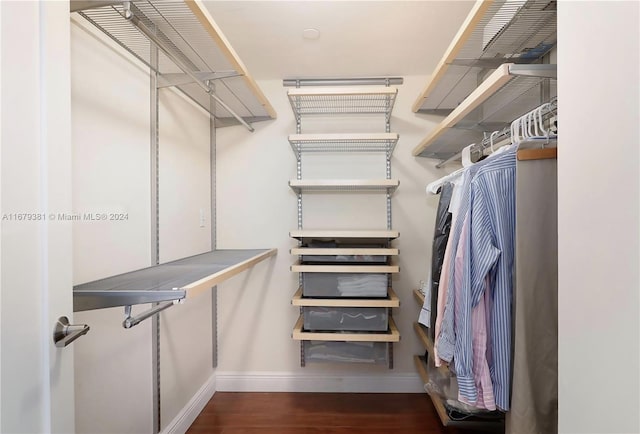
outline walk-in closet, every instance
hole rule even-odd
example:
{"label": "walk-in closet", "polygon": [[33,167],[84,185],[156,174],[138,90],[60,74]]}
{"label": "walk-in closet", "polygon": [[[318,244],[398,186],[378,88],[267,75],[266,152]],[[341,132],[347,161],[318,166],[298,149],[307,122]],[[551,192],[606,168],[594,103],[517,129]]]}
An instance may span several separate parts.
{"label": "walk-in closet", "polygon": [[420,1],[36,0],[0,2],[0,433],[244,433],[285,434],[310,433],[640,433],[640,1],[499,0]]}

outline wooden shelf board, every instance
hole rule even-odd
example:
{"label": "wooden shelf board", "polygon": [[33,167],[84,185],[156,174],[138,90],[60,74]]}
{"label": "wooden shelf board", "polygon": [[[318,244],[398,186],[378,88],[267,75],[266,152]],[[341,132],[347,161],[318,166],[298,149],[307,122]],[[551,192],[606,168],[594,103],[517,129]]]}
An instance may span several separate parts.
{"label": "wooden shelf board", "polygon": [[430,77],[429,81],[414,103],[412,107],[413,112],[418,112],[422,106],[424,101],[436,86],[445,74],[449,67],[456,58],[473,32],[476,26],[484,16],[494,0],[483,1],[479,0],[473,7],[447,49],[443,57],[439,62]]}
{"label": "wooden shelf board", "polygon": [[235,70],[259,101],[271,118],[275,119],[277,115],[274,109],[253,78],[240,58],[224,35],[204,4],[203,0],[185,0],[185,2],[194,14],[199,20],[206,31],[217,44],[229,62],[233,65]]}
{"label": "wooden shelf board", "polygon": [[314,265],[302,264],[298,261],[291,266],[291,271],[294,272],[319,273],[399,273],[400,269],[399,265],[318,265]]}
{"label": "wooden shelf board", "polygon": [[338,239],[357,240],[390,240],[398,238],[400,234],[398,231],[388,230],[324,230],[306,229],[304,230],[294,230],[290,231],[290,237],[298,239],[310,238],[311,239],[320,239],[334,240]]}
{"label": "wooden shelf board", "polygon": [[256,255],[241,262],[228,267],[223,270],[191,284],[185,287],[187,291],[187,299],[195,296],[206,290],[208,290],[213,287],[236,275],[277,254],[277,249],[273,249],[270,249],[260,254]]}
{"label": "wooden shelf board", "polygon": [[433,354],[434,350],[433,342],[427,333],[427,329],[423,326],[417,322],[414,322],[414,328],[418,337],[426,350],[431,354]]}
{"label": "wooden shelf board", "polygon": [[418,289],[414,289],[413,292],[414,297],[419,305],[420,306],[422,307],[423,306],[425,301],[425,297]]}
{"label": "wooden shelf board", "polygon": [[303,330],[303,318],[301,314],[298,319],[294,327],[292,335],[293,339],[305,341],[311,340],[328,341],[370,342],[399,342],[400,335],[393,318],[389,318],[389,331],[385,333],[359,332],[308,332]]}
{"label": "wooden shelf board", "polygon": [[318,255],[322,256],[331,255],[361,255],[384,256],[382,255],[391,256],[396,256],[399,254],[399,250],[395,248],[352,248],[348,247],[324,248],[319,248],[299,247],[290,249],[290,253],[293,255],[306,255],[313,256]]}
{"label": "wooden shelf board", "polygon": [[[434,354],[434,346],[433,342],[429,336],[428,337],[427,329],[416,321],[414,324],[414,329],[419,339],[429,354]],[[442,365],[436,369],[444,375],[449,375],[449,370],[446,365]]]}
{"label": "wooden shelf board", "polygon": [[429,146],[445,133],[449,129],[453,127],[470,113],[492,96],[495,92],[511,80],[512,77],[509,72],[509,69],[512,64],[505,63],[499,67],[459,105],[440,123],[413,149],[412,156],[418,156]]}
{"label": "wooden shelf board", "polygon": [[418,355],[414,355],[414,363],[418,372],[423,383],[426,384],[429,382],[429,378],[426,363],[426,359],[422,356]]}
{"label": "wooden shelf board", "polygon": [[[504,424],[502,419],[492,420],[484,420],[476,418],[461,420],[452,420],[449,416],[442,397],[434,393],[428,393],[440,420],[443,426],[448,427],[454,427],[495,432],[500,432],[504,431]],[[424,356],[414,355],[414,363],[423,383],[426,384],[429,382],[429,378],[427,368],[427,362]]]}
{"label": "wooden shelf board", "polygon": [[388,297],[379,299],[346,299],[338,298],[334,299],[318,298],[310,298],[302,296],[302,288],[300,287],[293,296],[291,305],[298,306],[342,307],[387,307],[391,308],[400,306],[400,301],[396,294],[392,288],[388,288]]}
{"label": "wooden shelf board", "polygon": [[394,192],[399,185],[399,180],[395,179],[355,179],[351,180],[347,179],[338,180],[332,179],[315,179],[313,180],[290,180],[289,185],[292,190],[297,193],[306,192],[336,192],[341,191],[360,192],[373,191],[386,192],[390,194]]}

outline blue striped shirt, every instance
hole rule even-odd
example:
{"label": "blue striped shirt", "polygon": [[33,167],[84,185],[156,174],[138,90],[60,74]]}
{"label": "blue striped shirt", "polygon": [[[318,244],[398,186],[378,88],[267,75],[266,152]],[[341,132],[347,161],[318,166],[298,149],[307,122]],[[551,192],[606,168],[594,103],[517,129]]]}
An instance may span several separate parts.
{"label": "blue striped shirt", "polygon": [[[454,321],[455,315],[454,311],[455,291],[455,261],[450,261],[449,266],[449,276],[447,296],[445,303],[445,307],[440,331],[440,335],[436,337],[436,342],[439,358],[448,362],[452,362],[456,343],[456,339],[454,327]],[[485,165],[491,162],[497,156],[488,158],[471,166],[464,171],[461,186],[461,196],[459,208],[453,218],[452,226],[450,236],[452,238],[450,248],[446,253],[451,258],[455,258],[462,230],[464,220],[469,209],[471,182],[478,171]]]}
{"label": "blue striped shirt", "polygon": [[[470,321],[470,309],[477,305],[484,294],[485,286],[485,278],[489,278],[490,301],[487,306],[489,322],[489,366],[495,395],[496,405],[503,410],[509,411],[511,367],[511,311],[513,288],[513,275],[515,252],[515,213],[516,151],[515,147],[510,151],[498,157],[478,171],[471,185],[470,222],[469,242],[466,247],[466,257],[462,292],[468,292],[470,296],[469,317],[463,319]],[[471,358],[471,337],[462,336],[464,341],[469,341],[469,347],[464,349],[466,358]],[[468,331],[463,327],[462,332]]]}
{"label": "blue striped shirt", "polygon": [[463,267],[462,288],[455,288],[455,277],[452,272],[440,337],[438,341],[438,351],[441,358],[449,361],[454,359],[460,394],[471,402],[477,401],[477,392],[473,375],[473,360],[471,316],[472,310],[484,295],[485,279],[489,278],[490,301],[487,305],[489,322],[488,359],[497,406],[505,411],[509,409],[510,378],[512,273],[514,256],[515,211],[515,162],[516,148],[513,147],[504,153],[486,160],[469,168],[463,186],[463,195],[453,234],[454,246],[458,245],[465,217],[469,218],[469,236],[464,244],[457,247],[463,249]]}

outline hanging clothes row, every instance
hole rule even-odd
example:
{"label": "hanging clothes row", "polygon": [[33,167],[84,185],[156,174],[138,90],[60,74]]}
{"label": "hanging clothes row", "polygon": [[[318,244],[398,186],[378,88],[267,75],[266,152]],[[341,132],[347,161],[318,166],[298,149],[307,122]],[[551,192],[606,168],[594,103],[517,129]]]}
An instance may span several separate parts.
{"label": "hanging clothes row", "polygon": [[[499,149],[483,160],[473,164],[463,158],[464,169],[436,183],[441,193],[434,235],[430,295],[426,300],[432,313],[428,326],[435,343],[433,358],[436,367],[446,363],[456,376],[459,402],[479,409],[507,411],[507,432],[538,432],[551,433],[557,431],[557,275],[556,184],[554,151],[540,148],[553,138],[544,128],[542,112],[550,107],[544,105],[512,123],[510,134],[513,144]],[[434,184],[427,188],[434,192]]]}

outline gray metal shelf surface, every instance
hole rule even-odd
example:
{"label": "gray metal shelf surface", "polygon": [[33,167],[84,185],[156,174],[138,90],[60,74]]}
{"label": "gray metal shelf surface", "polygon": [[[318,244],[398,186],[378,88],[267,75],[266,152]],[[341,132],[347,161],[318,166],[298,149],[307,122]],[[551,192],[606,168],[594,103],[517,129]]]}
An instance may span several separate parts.
{"label": "gray metal shelf surface", "polygon": [[[208,13],[198,2],[178,0],[138,0],[131,3],[131,13],[154,34],[156,38],[171,50],[172,55],[189,68],[203,82],[211,86],[215,94],[248,123],[276,118],[275,112],[213,21]],[[153,69],[151,58],[152,42],[123,16],[125,12],[121,3],[100,7],[92,7],[90,2],[71,1],[72,11],[82,7],[90,7],[86,9],[80,9],[78,13],[147,66]],[[159,87],[175,86],[198,105],[216,117],[216,127],[237,125],[238,121],[217,101],[212,108],[211,97],[179,68],[166,54],[160,51],[157,70]]]}
{"label": "gray metal shelf surface", "polygon": [[420,113],[446,114],[458,106],[479,84],[489,72],[504,63],[536,63],[557,44],[557,16],[555,3],[548,0],[481,0],[474,6],[461,30],[456,37],[433,73],[429,82],[414,104],[413,111]]}
{"label": "gray metal shelf surface", "polygon": [[300,158],[302,153],[343,152],[351,153],[364,152],[383,152],[390,158],[394,150],[399,139],[398,133],[370,133],[368,134],[299,134],[289,135],[288,140],[296,158]]}
{"label": "gray metal shelf surface", "polygon": [[[486,133],[500,130],[509,126],[513,120],[529,112],[539,106],[547,100],[557,95],[557,79],[543,76],[550,71],[555,72],[555,65],[515,65],[510,69],[517,70],[526,68],[534,73],[539,72],[541,76],[513,76],[503,85],[451,127],[440,131],[436,129],[419,144],[414,151],[416,156],[445,160],[458,152],[467,145],[481,142]],[[459,107],[465,106],[470,95]],[[442,123],[448,123],[449,116]],[[456,115],[454,110],[450,116]],[[541,97],[546,93],[547,98]]]}
{"label": "gray metal shelf surface", "polygon": [[139,304],[151,303],[184,299],[190,290],[197,291],[203,288],[210,288],[221,282],[267,258],[276,254],[276,249],[253,249],[249,250],[217,250],[146,268],[74,286],[73,293],[74,311],[81,311]]}
{"label": "gray metal shelf surface", "polygon": [[334,115],[357,114],[384,114],[386,118],[390,118],[398,91],[395,87],[373,87],[367,88],[346,87],[342,88],[299,88],[288,90],[289,101],[295,116],[299,120],[302,115]]}

